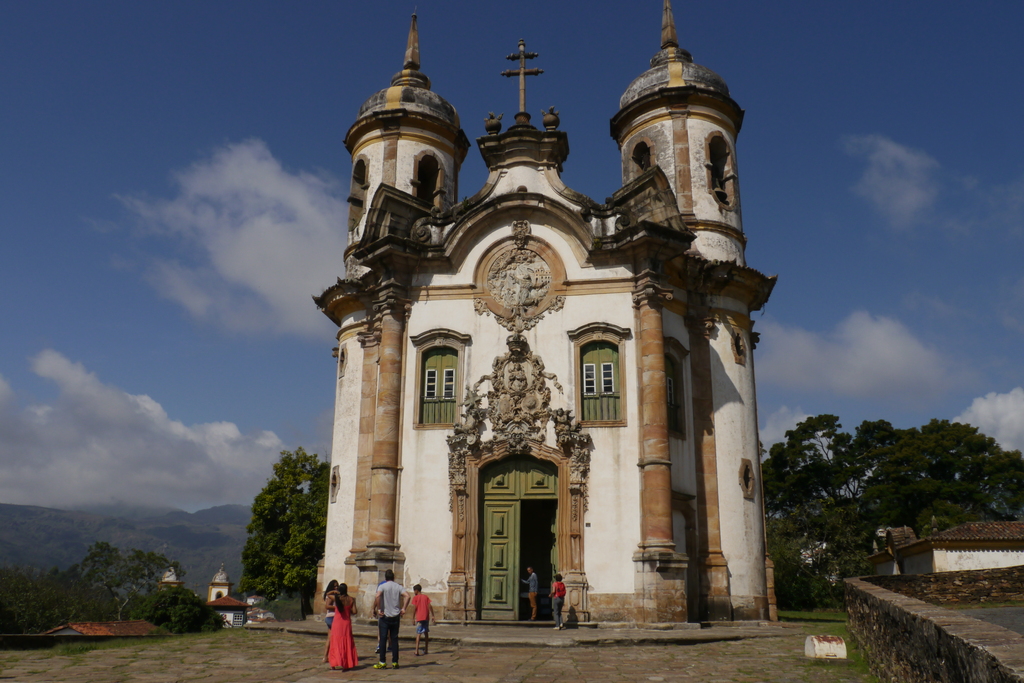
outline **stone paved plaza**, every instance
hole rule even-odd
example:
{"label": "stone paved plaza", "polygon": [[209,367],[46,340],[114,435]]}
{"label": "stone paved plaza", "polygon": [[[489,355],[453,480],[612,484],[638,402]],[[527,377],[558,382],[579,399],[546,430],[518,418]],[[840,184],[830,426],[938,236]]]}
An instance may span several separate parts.
{"label": "stone paved plaza", "polygon": [[505,647],[439,644],[427,656],[415,657],[403,641],[399,670],[374,670],[373,642],[357,638],[361,659],[357,670],[331,672],[320,661],[324,644],[323,637],[290,633],[238,630],[209,635],[175,637],[76,654],[62,654],[60,650],[0,652],[0,681],[83,683],[169,683],[183,681],[208,681],[212,683],[270,682],[391,681],[511,683],[608,681],[618,683],[658,681],[700,681],[704,683],[806,682],[865,682],[872,679],[859,674],[849,665],[808,661],[803,654],[805,630],[792,628],[785,634],[772,637],[681,645],[618,645],[583,647]]}

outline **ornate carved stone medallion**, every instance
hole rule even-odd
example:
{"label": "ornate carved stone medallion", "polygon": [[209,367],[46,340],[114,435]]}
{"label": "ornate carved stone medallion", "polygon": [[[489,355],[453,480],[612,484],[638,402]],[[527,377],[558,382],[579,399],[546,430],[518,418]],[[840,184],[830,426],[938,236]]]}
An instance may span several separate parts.
{"label": "ornate carved stone medallion", "polygon": [[493,304],[478,298],[474,303],[477,313],[481,315],[492,313],[499,324],[514,333],[533,328],[548,310],[561,310],[564,303],[564,296],[551,296],[553,273],[550,265],[530,241],[530,227],[528,221],[515,221],[512,226],[514,243],[498,253],[487,269],[484,286]]}

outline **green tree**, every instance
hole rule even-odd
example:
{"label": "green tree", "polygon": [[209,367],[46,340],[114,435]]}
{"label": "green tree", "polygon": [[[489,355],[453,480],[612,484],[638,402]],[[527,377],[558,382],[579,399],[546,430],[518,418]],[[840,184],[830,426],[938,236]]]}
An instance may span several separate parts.
{"label": "green tree", "polygon": [[243,574],[239,584],[240,590],[255,591],[272,600],[284,591],[299,594],[303,617],[312,612],[311,601],[315,588],[317,565],[325,550],[329,463],[319,461],[317,454],[307,454],[301,446],[294,453],[282,450],[280,459],[274,466],[272,476],[252,504],[252,520],[247,528],[248,536],[242,555]]}
{"label": "green tree", "polygon": [[886,421],[863,422],[852,436],[844,431],[836,415],[820,415],[806,419],[786,434],[786,442],[774,444],[763,466],[769,552],[776,564],[776,592],[781,608],[836,605],[840,597],[838,579],[870,572],[867,560],[874,531],[881,526],[913,526],[921,536],[929,529],[933,514],[942,529],[975,519],[1014,519],[1024,506],[1024,462],[1019,451],[1003,451],[996,442],[969,425],[934,420],[919,429],[898,430]]}
{"label": "green tree", "polygon": [[825,414],[808,418],[786,433],[786,441],[774,444],[770,451],[770,456],[763,464],[767,515],[778,516],[792,514],[798,507],[812,512],[826,500],[834,506],[860,506],[866,502],[863,497],[880,460],[896,440],[897,432],[887,421],[863,422],[854,436],[844,432],[837,416]]}
{"label": "green tree", "polygon": [[151,592],[156,586],[160,578],[169,566],[174,566],[180,578],[185,573],[176,562],[170,562],[162,554],[133,549],[124,552],[106,542],[100,541],[89,547],[87,554],[80,564],[81,575],[86,581],[104,588],[116,605],[117,620],[121,620],[126,607],[139,595]]}
{"label": "green tree", "polygon": [[9,566],[0,568],[0,633],[25,634],[36,634],[72,621],[101,621],[110,619],[115,613],[114,606],[104,591],[95,589],[81,580],[74,568],[62,572],[55,568],[48,572],[28,567]]}
{"label": "green tree", "polygon": [[901,430],[899,439],[880,462],[865,496],[873,506],[872,521],[881,526],[913,526],[920,536],[930,531],[930,520],[934,516],[941,530],[967,521],[1016,519],[1024,506],[1024,462],[1019,451],[1004,451],[994,439],[981,433],[974,426],[943,420],[933,420],[920,428]]}
{"label": "green tree", "polygon": [[179,587],[172,587],[157,591],[142,598],[133,606],[131,613],[132,618],[145,620],[157,626],[165,628],[173,633],[206,632],[217,631],[223,627],[223,619],[213,608],[208,606],[202,599],[190,590]]}

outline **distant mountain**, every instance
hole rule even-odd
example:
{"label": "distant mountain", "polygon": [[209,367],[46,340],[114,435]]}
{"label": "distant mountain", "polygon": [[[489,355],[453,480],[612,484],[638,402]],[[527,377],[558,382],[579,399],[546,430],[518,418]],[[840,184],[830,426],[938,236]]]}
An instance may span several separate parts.
{"label": "distant mountain", "polygon": [[151,515],[142,510],[120,510],[125,516],[112,516],[31,506],[0,504],[0,565],[24,565],[47,569],[54,567],[64,569],[81,561],[90,545],[98,541],[106,541],[121,549],[135,548],[162,553],[170,560],[177,560],[186,571],[185,585],[202,592],[223,563],[232,581],[237,583],[241,575],[241,553],[251,512],[248,506],[224,505],[190,513],[179,510],[159,511]]}

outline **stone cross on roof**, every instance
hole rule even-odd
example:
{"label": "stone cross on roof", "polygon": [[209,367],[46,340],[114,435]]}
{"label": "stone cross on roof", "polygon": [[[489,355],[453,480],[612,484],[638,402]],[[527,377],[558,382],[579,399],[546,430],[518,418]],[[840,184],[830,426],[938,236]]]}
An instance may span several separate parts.
{"label": "stone cross on roof", "polygon": [[509,61],[519,61],[519,69],[502,71],[501,75],[508,77],[519,76],[519,112],[515,115],[516,123],[520,125],[529,125],[531,116],[526,112],[526,83],[525,76],[542,74],[543,70],[535,68],[526,68],[526,60],[536,58],[538,53],[525,51],[525,41],[521,39],[518,45],[520,51],[506,56]]}

